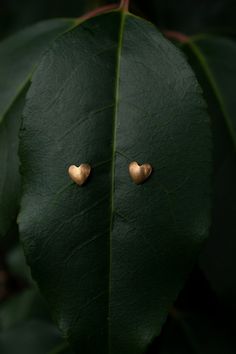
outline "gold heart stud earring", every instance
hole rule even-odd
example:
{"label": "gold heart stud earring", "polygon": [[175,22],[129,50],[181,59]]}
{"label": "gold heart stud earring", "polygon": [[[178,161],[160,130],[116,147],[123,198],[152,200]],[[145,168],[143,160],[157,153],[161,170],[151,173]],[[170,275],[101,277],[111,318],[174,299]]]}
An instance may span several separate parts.
{"label": "gold heart stud earring", "polygon": [[68,170],[68,173],[70,177],[74,182],[80,186],[81,186],[85,183],[89,176],[91,172],[91,166],[88,164],[82,164],[78,167],[74,165],[70,166]]}
{"label": "gold heart stud earring", "polygon": [[139,184],[141,184],[147,180],[151,174],[153,169],[151,165],[147,163],[142,165],[139,165],[137,162],[133,161],[135,162],[131,162],[129,166],[129,172],[130,176],[134,183]]}

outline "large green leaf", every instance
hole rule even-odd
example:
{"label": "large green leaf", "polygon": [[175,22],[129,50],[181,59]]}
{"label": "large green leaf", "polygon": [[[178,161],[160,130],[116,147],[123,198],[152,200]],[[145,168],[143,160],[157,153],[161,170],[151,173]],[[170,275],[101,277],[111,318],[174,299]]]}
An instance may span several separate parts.
{"label": "large green leaf", "polygon": [[33,26],[11,37],[0,44],[0,164],[1,168],[0,177],[0,235],[5,235],[9,229],[16,216],[18,210],[20,187],[19,164],[17,152],[18,150],[18,135],[21,119],[22,110],[25,102],[25,94],[32,74],[42,54],[48,47],[51,42],[61,33],[75,25],[75,20],[66,20],[62,19],[44,22]]}
{"label": "large green leaf", "polygon": [[[32,269],[33,275],[47,299],[63,333],[73,345],[77,353],[139,354],[144,352],[155,336],[159,334],[169,308],[181,287],[208,232],[211,159],[211,134],[205,104],[201,96],[201,91],[191,70],[181,53],[159,33],[153,25],[122,10],[98,16],[85,22],[56,41],[41,63],[35,75],[28,95],[21,135],[20,153],[24,186],[22,208],[19,220],[21,234],[28,261]],[[130,161],[147,162],[153,166],[154,172],[146,183],[138,186],[131,181],[127,170]],[[79,187],[69,179],[67,171],[70,164],[91,163],[92,174],[85,186]]]}

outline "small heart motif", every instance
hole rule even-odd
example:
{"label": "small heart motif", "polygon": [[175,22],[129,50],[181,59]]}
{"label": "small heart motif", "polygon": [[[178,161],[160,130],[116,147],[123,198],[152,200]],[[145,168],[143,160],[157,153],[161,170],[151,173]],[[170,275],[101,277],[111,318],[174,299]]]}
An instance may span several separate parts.
{"label": "small heart motif", "polygon": [[129,166],[129,172],[130,176],[134,183],[138,184],[142,184],[144,182],[148,179],[152,172],[152,166],[149,164],[148,163],[141,165],[134,161],[135,162],[131,162]]}
{"label": "small heart motif", "polygon": [[91,172],[91,166],[88,164],[82,164],[78,167],[74,165],[70,166],[68,170],[68,173],[70,177],[74,182],[80,186],[81,186],[85,183],[89,176]]}

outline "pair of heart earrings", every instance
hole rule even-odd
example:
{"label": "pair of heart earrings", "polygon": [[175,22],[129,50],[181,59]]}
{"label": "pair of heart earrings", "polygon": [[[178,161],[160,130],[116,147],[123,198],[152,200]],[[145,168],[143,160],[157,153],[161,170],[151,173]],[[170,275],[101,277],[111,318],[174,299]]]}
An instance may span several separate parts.
{"label": "pair of heart earrings", "polygon": [[[138,184],[142,184],[143,183],[148,179],[152,172],[152,166],[148,163],[141,165],[134,161],[129,164],[129,172],[130,176],[134,183]],[[80,186],[81,186],[85,183],[89,176],[91,172],[92,167],[88,164],[82,164],[78,167],[74,165],[70,166],[68,170],[68,173],[70,177],[74,182]]]}

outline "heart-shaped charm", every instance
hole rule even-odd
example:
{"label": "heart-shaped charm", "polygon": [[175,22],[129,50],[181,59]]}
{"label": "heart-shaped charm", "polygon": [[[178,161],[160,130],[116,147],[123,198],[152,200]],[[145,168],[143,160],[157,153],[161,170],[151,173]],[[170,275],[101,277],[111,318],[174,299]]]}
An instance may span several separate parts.
{"label": "heart-shaped charm", "polygon": [[68,170],[68,173],[70,177],[74,182],[80,186],[81,186],[85,183],[89,176],[91,172],[91,166],[88,164],[82,164],[78,167],[74,165],[70,166]]}
{"label": "heart-shaped charm", "polygon": [[144,182],[148,179],[152,172],[152,166],[149,164],[148,163],[141,165],[134,161],[135,162],[131,162],[129,166],[129,172],[130,176],[134,183],[138,184],[142,184]]}

